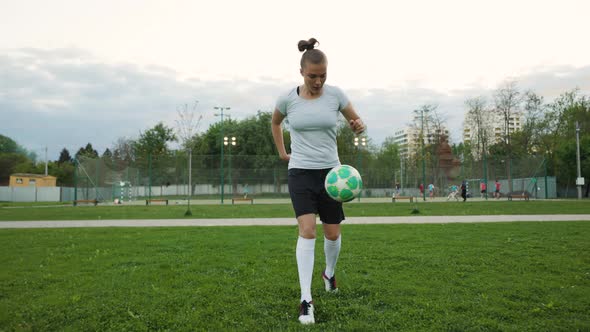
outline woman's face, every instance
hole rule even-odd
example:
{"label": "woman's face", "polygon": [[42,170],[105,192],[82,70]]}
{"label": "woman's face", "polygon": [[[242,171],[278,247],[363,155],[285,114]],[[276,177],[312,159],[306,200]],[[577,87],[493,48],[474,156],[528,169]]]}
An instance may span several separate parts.
{"label": "woman's face", "polygon": [[327,63],[314,64],[306,62],[304,66],[300,71],[304,79],[304,84],[309,91],[313,94],[320,93],[325,82],[327,77]]}

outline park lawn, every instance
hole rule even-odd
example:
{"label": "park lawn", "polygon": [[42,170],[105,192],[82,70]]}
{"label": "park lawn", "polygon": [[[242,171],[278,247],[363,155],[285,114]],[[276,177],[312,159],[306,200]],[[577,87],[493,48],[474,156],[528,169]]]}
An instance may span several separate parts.
{"label": "park lawn", "polygon": [[[590,201],[490,201],[488,202],[475,202],[407,203],[350,203],[344,205],[345,213],[347,217],[364,216],[410,216],[414,207],[420,211],[417,215],[427,216],[446,215],[495,215],[518,214],[590,214]],[[143,219],[185,219],[186,205],[123,206],[62,206],[38,208],[28,207],[0,208],[0,221],[53,220]],[[217,205],[191,205],[192,216],[187,218],[289,218],[294,216],[291,204],[259,204]]]}
{"label": "park lawn", "polygon": [[[296,227],[222,227],[52,229],[0,230],[0,265],[0,330],[43,331],[61,330],[84,331],[163,330],[182,331],[237,330],[301,330],[297,320],[299,289],[294,253],[297,233]],[[402,225],[345,225],[343,229],[343,247],[337,269],[340,294],[325,294],[320,276],[324,264],[321,228],[316,245],[316,261],[312,290],[316,307],[316,325],[305,330],[330,331],[354,330],[359,331],[469,331],[491,330],[514,331],[563,331],[590,330],[590,222],[528,222],[524,223]]]}

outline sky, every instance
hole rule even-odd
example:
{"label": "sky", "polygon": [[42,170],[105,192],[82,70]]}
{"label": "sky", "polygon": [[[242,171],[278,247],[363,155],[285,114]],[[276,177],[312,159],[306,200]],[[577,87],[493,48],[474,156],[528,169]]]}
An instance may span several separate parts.
{"label": "sky", "polygon": [[46,146],[51,160],[56,160],[64,146],[72,155],[89,141],[100,154],[122,137],[134,139],[160,122],[174,128],[178,115],[177,110],[187,104],[202,118],[201,132],[218,120],[214,106],[232,107],[228,114],[239,120],[255,115],[258,110],[272,111],[279,95],[300,84],[298,40],[316,37],[329,60],[327,83],[342,88],[368,127],[367,136],[375,146],[411,121],[412,111],[425,104],[435,104],[447,120],[452,142],[459,143],[467,98],[482,96],[491,104],[494,90],[509,81],[516,81],[520,91],[532,90],[549,101],[564,92],[577,88],[584,94],[590,94],[590,46],[588,42],[590,1],[499,0],[491,1],[319,1],[299,0],[295,2],[262,0],[238,1],[56,0],[50,1],[0,1],[0,132],[42,157]]}

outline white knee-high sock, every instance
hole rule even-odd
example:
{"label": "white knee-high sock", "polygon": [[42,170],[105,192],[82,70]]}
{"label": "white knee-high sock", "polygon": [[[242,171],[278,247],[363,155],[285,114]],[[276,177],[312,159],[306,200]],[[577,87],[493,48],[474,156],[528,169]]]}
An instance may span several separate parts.
{"label": "white knee-high sock", "polygon": [[334,274],[335,267],[338,259],[341,246],[341,234],[337,239],[333,241],[324,238],[324,249],[325,253],[326,263],[325,273],[327,277],[331,278]]}
{"label": "white knee-high sock", "polygon": [[296,249],[296,255],[298,270],[301,293],[301,301],[305,301],[309,302],[312,301],[311,292],[311,287],[314,263],[314,259],[315,239],[307,239],[299,236]]}

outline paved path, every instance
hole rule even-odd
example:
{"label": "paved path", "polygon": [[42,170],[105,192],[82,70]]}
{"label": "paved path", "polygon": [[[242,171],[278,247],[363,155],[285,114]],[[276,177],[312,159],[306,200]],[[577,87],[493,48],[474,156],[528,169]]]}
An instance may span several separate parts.
{"label": "paved path", "polygon": [[[238,218],[234,219],[186,219],[122,220],[81,220],[59,221],[8,221],[0,222],[0,228],[64,228],[87,227],[167,227],[190,226],[271,226],[295,226],[297,221],[293,218]],[[569,215],[561,214],[559,215],[495,215],[473,216],[418,216],[396,217],[350,217],[343,223],[348,224],[428,224],[461,223],[500,222],[511,222],[520,221],[524,222],[553,221],[590,221],[590,214],[575,214]]]}

